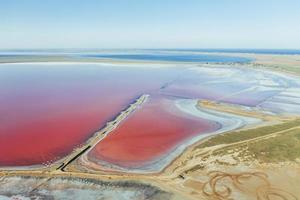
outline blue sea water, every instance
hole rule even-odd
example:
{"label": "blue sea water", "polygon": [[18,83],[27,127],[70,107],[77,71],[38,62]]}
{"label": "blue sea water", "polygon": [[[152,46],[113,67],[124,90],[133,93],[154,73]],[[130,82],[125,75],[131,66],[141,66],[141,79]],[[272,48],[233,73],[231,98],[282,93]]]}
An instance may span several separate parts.
{"label": "blue sea water", "polygon": [[[182,62],[205,63],[245,63],[253,61],[253,59],[245,57],[241,57],[229,55],[222,55],[217,53],[242,53],[265,54],[296,55],[300,55],[300,50],[282,49],[213,49],[117,49],[113,50],[95,49],[56,49],[48,50],[43,49],[39,50],[22,50],[8,51],[0,50],[0,59],[4,57],[16,57],[49,56],[64,55],[62,56],[80,58],[80,57],[91,58],[109,59],[116,60],[128,60],[151,61]],[[212,54],[205,54],[207,53],[214,53]]]}
{"label": "blue sea water", "polygon": [[181,53],[183,54],[178,53],[174,54],[172,53],[168,54],[162,53],[144,53],[140,54],[94,54],[84,55],[84,57],[91,57],[107,59],[128,60],[132,60],[153,61],[166,61],[170,62],[172,61],[179,62],[183,62],[216,63],[220,63],[218,62],[227,63],[231,63],[236,62],[243,63],[252,61],[253,60],[249,58],[235,57],[232,56],[214,55],[197,54],[191,53]]}
{"label": "blue sea water", "polygon": [[287,55],[298,55],[300,54],[300,50],[298,49],[163,49],[166,51],[174,51],[189,52],[216,53],[244,53],[261,54],[268,54]]}

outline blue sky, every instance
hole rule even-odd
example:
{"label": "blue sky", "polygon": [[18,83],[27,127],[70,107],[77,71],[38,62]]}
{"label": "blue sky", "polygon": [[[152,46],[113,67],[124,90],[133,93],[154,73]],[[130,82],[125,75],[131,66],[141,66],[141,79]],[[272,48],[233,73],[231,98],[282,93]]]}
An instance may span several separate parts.
{"label": "blue sky", "polygon": [[300,0],[294,0],[161,0],[25,0],[0,0],[0,49],[15,48],[259,48],[300,49]]}

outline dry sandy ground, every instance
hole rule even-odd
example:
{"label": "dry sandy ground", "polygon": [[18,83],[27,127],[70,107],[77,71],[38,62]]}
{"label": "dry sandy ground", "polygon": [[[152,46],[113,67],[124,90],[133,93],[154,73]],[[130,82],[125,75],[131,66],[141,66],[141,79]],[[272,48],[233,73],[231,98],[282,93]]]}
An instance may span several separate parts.
{"label": "dry sandy ground", "polygon": [[[208,147],[203,146],[209,139],[202,140],[191,146],[180,156],[167,167],[157,178],[157,182],[164,188],[169,191],[182,195],[187,199],[218,199],[223,200],[227,199],[248,200],[278,200],[282,199],[291,200],[300,199],[300,159],[277,162],[263,162],[247,151],[247,145],[262,141],[267,141],[282,135],[283,133],[293,131],[300,136],[300,124],[298,118],[282,118],[279,116],[269,116],[264,113],[254,113],[246,111],[239,111],[237,107],[204,102],[204,106],[221,111],[226,112],[244,115],[250,115],[264,120],[263,125],[267,126],[284,122],[297,122],[291,128],[277,132],[275,131],[270,134],[239,141],[234,143],[213,145]],[[248,132],[252,130],[257,131],[257,129],[247,128]],[[246,147],[246,150],[241,149]],[[244,151],[248,154],[243,153]]]}
{"label": "dry sandy ground", "polygon": [[195,145],[187,150],[184,154],[171,164],[160,177],[160,184],[167,187],[175,193],[179,193],[183,195],[188,199],[246,199],[253,200],[257,199],[261,200],[282,199],[292,200],[300,198],[300,193],[299,189],[300,181],[300,163],[292,162],[285,162],[273,164],[260,163],[255,160],[250,161],[244,161],[234,152],[222,155],[214,155],[214,151],[222,147],[214,147],[203,149],[197,149]]}

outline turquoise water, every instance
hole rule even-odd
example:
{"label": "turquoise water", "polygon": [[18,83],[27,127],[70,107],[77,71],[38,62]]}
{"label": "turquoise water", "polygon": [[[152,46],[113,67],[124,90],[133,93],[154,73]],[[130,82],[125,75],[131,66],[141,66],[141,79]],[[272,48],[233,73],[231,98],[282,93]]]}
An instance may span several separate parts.
{"label": "turquoise water", "polygon": [[209,53],[243,53],[262,54],[267,54],[286,55],[298,55],[300,54],[300,50],[298,49],[163,49],[166,51],[171,51],[190,52]]}
{"label": "turquoise water", "polygon": [[254,59],[233,56],[215,55],[211,55],[192,52],[186,51],[176,51],[150,50],[90,50],[72,51],[64,50],[58,51],[54,51],[48,50],[50,51],[35,52],[37,51],[24,51],[4,52],[0,52],[0,59],[2,58],[23,57],[21,58],[27,57],[52,56],[60,56],[74,58],[93,58],[115,60],[126,60],[151,61],[174,62],[181,62],[204,63],[243,63],[250,62]]}
{"label": "turquoise water", "polygon": [[90,57],[107,59],[128,60],[132,60],[153,61],[157,61],[178,62],[187,62],[208,63],[231,63],[235,62],[242,63],[253,61],[249,58],[235,57],[231,56],[211,55],[200,54],[188,53],[162,53],[158,52],[152,53],[153,52],[147,53],[144,52],[140,54],[139,53],[117,54],[119,53],[114,54],[94,54],[84,55],[84,57]]}
{"label": "turquoise water", "polygon": [[180,62],[203,63],[245,63],[253,61],[252,58],[233,56],[222,55],[218,53],[241,53],[264,54],[289,55],[300,55],[300,50],[284,49],[121,49],[117,50],[101,49],[58,49],[54,50],[30,50],[0,51],[0,59],[4,58],[21,57],[57,56],[60,56],[72,58],[93,58],[115,60],[126,60],[151,61]]}

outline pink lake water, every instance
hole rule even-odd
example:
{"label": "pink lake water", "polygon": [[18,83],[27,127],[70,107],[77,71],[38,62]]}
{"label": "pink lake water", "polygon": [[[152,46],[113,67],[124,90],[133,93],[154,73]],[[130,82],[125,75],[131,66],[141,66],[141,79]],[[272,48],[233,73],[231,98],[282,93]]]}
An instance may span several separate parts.
{"label": "pink lake water", "polygon": [[0,120],[0,166],[23,166],[43,164],[55,161],[65,156],[69,153],[77,146],[85,142],[94,132],[98,130],[125,108],[140,95],[146,92],[158,89],[168,76],[156,75],[156,81],[150,81],[148,73],[153,74],[153,70],[141,70],[138,72],[130,71],[119,68],[104,67],[92,65],[27,65],[1,65],[0,70],[0,113],[1,111]]}
{"label": "pink lake water", "polygon": [[[222,79],[208,73],[196,73],[192,70],[180,67],[131,67],[111,65],[87,64],[49,64],[0,64],[0,166],[27,166],[44,164],[54,162],[69,154],[73,149],[82,144],[109,121],[115,117],[141,94],[149,94],[152,99],[136,113],[123,122],[121,126],[93,149],[90,154],[94,160],[103,160],[121,166],[128,167],[141,165],[152,161],[175,148],[179,144],[198,134],[216,129],[209,120],[192,118],[171,107],[173,100],[167,98],[168,95],[174,98],[204,98],[246,105],[254,106],[278,92],[277,89],[250,91],[243,93],[238,93],[257,84],[247,81],[238,81],[229,77]],[[223,82],[216,82],[216,80],[223,80]]]}
{"label": "pink lake water", "polygon": [[173,100],[160,96],[152,96],[142,107],[129,116],[129,118],[106,137],[96,145],[96,147],[89,152],[88,156],[90,160],[96,162],[101,160],[120,167],[127,168],[140,168],[149,163],[159,160],[162,156],[171,152],[179,144],[190,138],[199,134],[216,130],[220,127],[216,124],[203,119],[196,118],[183,114],[173,106],[174,100]]}

